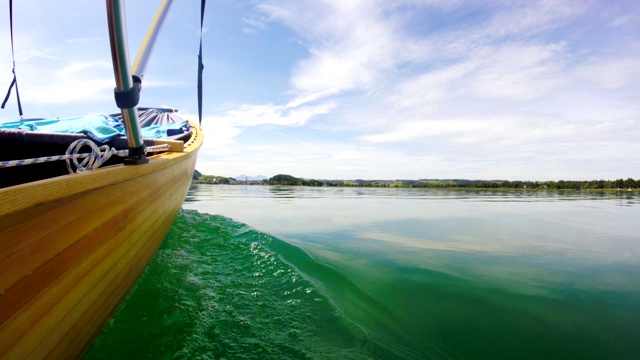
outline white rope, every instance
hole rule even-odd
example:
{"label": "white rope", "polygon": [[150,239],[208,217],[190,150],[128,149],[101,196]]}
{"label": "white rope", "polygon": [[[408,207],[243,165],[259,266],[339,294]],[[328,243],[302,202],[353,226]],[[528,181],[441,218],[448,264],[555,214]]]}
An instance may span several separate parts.
{"label": "white rope", "polygon": [[[75,140],[70,146],[64,155],[70,158],[65,159],[69,173],[75,173],[71,165],[72,163],[76,168],[75,172],[78,173],[100,167],[104,163],[113,155],[124,157],[128,155],[128,150],[121,150],[119,151],[106,145],[98,147],[93,141],[86,139]],[[84,156],[82,162],[78,162],[79,157],[77,157],[79,150],[85,146],[89,146],[91,149],[91,153]],[[70,156],[72,152],[74,156]]]}
{"label": "white rope", "polygon": [[[106,145],[98,147],[93,141],[86,139],[82,139],[72,142],[64,155],[42,157],[29,159],[5,161],[0,162],[0,168],[5,168],[26,165],[64,160],[66,161],[67,168],[70,173],[74,173],[72,165],[76,167],[76,172],[81,172],[97,168],[103,164],[113,155],[124,157],[128,156],[128,150],[117,150]],[[170,146],[167,144],[152,146],[145,148],[145,153],[152,152],[160,152],[169,150]],[[80,149],[85,146],[89,146],[92,153],[79,153]],[[79,162],[79,158],[84,160]]]}
{"label": "white rope", "polygon": [[166,151],[170,149],[170,145],[168,144],[161,144],[163,145],[158,145],[150,146],[145,148],[145,154],[151,152],[159,152]]}

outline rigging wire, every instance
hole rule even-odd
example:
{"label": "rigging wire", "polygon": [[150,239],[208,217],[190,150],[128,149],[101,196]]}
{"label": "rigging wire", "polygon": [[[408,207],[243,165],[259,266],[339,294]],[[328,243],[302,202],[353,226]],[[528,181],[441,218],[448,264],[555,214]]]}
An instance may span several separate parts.
{"label": "rigging wire", "polygon": [[23,113],[19,93],[15,68],[14,40],[13,31],[13,16],[12,5],[13,1],[9,0],[9,6],[10,28],[11,47],[12,53],[12,58],[13,66],[12,71],[13,75],[13,79],[3,102],[0,108],[4,109],[7,102],[10,97],[11,92],[14,86],[15,86],[17,102],[19,113],[21,120],[23,117]]}
{"label": "rigging wire", "polygon": [[201,127],[202,121],[202,112],[203,80],[202,78],[203,74],[204,67],[202,59],[202,41],[203,25],[206,0],[201,0],[201,11],[200,34],[200,42],[198,60],[198,80],[197,84],[198,98],[198,108],[199,124]]}

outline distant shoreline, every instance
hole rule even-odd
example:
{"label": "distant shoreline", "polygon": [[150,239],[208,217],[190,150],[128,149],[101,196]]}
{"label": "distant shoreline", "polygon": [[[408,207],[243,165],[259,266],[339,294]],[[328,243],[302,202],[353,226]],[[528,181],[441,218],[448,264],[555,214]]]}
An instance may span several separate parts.
{"label": "distant shoreline", "polygon": [[251,185],[288,186],[333,187],[387,188],[422,188],[435,189],[466,190],[470,189],[479,190],[578,190],[601,191],[640,191],[640,179],[636,180],[632,178],[611,180],[598,180],[580,181],[574,180],[540,181],[480,180],[458,179],[429,179],[407,180],[328,180],[306,179],[284,174],[279,174],[265,180],[238,180],[234,178],[201,174],[196,169],[192,183],[197,184]]}
{"label": "distant shoreline", "polygon": [[392,189],[418,189],[439,190],[470,191],[468,190],[479,191],[511,191],[516,192],[537,191],[578,192],[582,191],[589,192],[640,192],[640,188],[622,189],[605,188],[601,189],[568,189],[532,188],[516,188],[502,187],[490,188],[468,187],[423,187],[401,186],[388,187],[359,185],[321,186],[297,185],[275,184],[262,183],[258,184],[254,183],[246,183],[242,182],[231,184],[207,183],[194,180],[192,182],[193,185],[213,185],[236,186],[255,186],[278,187],[301,187],[316,188],[320,187],[335,188],[366,188],[379,189],[383,188]]}

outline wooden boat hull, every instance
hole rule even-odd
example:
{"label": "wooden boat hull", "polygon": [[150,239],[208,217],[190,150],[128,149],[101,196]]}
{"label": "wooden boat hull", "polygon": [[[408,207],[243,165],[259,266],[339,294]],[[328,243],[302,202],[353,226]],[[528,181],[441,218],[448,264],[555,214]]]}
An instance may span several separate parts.
{"label": "wooden boat hull", "polygon": [[83,173],[54,178],[0,190],[0,358],[22,359],[31,358],[76,358],[82,355],[104,328],[153,256],[172,224],[182,204],[191,181],[198,150],[202,142],[202,133],[194,128],[194,134],[185,147],[184,152],[166,153],[150,157],[150,164],[138,166],[116,165]]}

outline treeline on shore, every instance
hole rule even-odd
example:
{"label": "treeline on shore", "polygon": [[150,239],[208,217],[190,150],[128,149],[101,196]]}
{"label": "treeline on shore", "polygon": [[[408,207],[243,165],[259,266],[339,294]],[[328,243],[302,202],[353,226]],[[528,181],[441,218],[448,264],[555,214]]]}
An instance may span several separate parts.
{"label": "treeline on shore", "polygon": [[399,187],[422,188],[465,188],[488,189],[536,189],[559,190],[640,189],[640,179],[636,180],[632,178],[611,180],[598,180],[582,181],[570,180],[548,181],[525,181],[491,180],[445,179],[394,180],[322,180],[300,178],[284,174],[279,174],[267,179],[259,181],[240,181],[233,178],[200,174],[197,170],[194,174],[194,183],[211,184],[245,184],[303,186],[361,187]]}
{"label": "treeline on shore", "polygon": [[229,177],[216,176],[212,175],[207,175],[203,174],[196,169],[193,174],[192,183],[199,184],[239,184],[242,183],[233,178]]}

